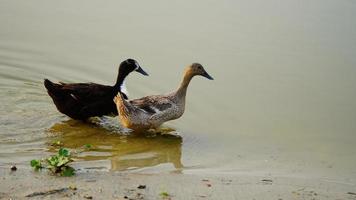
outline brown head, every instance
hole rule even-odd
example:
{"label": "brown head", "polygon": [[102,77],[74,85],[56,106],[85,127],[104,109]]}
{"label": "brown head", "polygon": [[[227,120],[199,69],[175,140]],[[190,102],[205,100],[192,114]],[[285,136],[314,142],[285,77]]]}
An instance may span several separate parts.
{"label": "brown head", "polygon": [[210,80],[214,80],[213,79],[205,70],[201,64],[197,63],[194,63],[192,64],[186,68],[185,73],[191,75],[189,76],[194,76],[199,75],[204,77]]}

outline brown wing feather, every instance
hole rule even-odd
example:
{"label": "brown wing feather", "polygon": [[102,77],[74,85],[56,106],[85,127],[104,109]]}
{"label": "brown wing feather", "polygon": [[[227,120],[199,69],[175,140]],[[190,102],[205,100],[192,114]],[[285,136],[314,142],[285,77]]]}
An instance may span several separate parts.
{"label": "brown wing feather", "polygon": [[162,111],[167,109],[171,107],[172,105],[172,103],[169,97],[161,95],[156,95],[152,96],[149,96],[138,99],[130,100],[129,102],[133,105],[141,109],[146,111],[146,112],[154,114],[157,110]]}

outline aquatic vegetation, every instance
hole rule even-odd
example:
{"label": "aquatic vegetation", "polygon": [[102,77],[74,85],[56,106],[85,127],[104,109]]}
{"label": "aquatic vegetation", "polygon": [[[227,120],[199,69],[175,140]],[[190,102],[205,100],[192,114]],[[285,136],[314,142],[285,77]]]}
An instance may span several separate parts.
{"label": "aquatic vegetation", "polygon": [[70,176],[74,175],[74,173],[75,169],[67,165],[73,161],[70,156],[70,152],[66,149],[64,148],[60,148],[58,152],[58,155],[54,155],[49,158],[46,160],[48,164],[49,164],[47,168],[51,171],[56,174],[60,174],[62,176]]}
{"label": "aquatic vegetation", "polygon": [[64,148],[60,148],[58,152],[58,154],[48,157],[50,158],[39,160],[31,160],[31,166],[36,170],[38,170],[46,167],[48,169],[54,174],[62,176],[73,176],[75,173],[75,169],[68,165],[69,163],[73,162],[70,152],[68,150]]}
{"label": "aquatic vegetation", "polygon": [[43,168],[42,163],[42,161],[40,160],[31,160],[30,165],[31,163],[31,167],[33,167],[36,171],[42,168]]}
{"label": "aquatic vegetation", "polygon": [[90,144],[86,144],[85,143],[84,148],[88,150],[92,149],[92,145]]}
{"label": "aquatic vegetation", "polygon": [[61,148],[59,149],[57,154],[49,157],[50,158],[38,160],[35,159],[30,161],[31,167],[32,167],[37,171],[42,168],[46,168],[54,174],[62,176],[73,176],[75,173],[75,169],[68,165],[73,161],[72,156],[92,149],[93,148],[91,144],[86,144],[79,149],[79,151],[76,151],[72,153],[67,149],[62,147],[64,145],[63,142],[59,141],[55,141],[51,143],[56,145],[54,146],[60,146]]}
{"label": "aquatic vegetation", "polygon": [[170,196],[168,192],[162,192],[159,194],[162,198],[163,199],[170,199]]}

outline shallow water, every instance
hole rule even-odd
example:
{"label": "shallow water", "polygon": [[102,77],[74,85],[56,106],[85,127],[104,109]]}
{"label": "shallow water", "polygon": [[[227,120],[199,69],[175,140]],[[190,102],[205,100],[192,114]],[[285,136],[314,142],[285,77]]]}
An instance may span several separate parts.
{"label": "shallow water", "polygon": [[[21,167],[28,167],[29,160],[50,155],[57,149],[50,144],[58,140],[74,151],[86,144],[93,144],[92,150],[78,154],[76,165],[78,169],[194,173],[240,173],[269,176],[273,175],[310,177],[346,183],[355,182],[356,174],[356,78],[356,3],[347,0],[333,1],[240,1],[185,1],[173,2],[159,1],[141,2],[95,1],[63,1],[59,2],[10,0],[1,2],[0,14],[0,165],[7,166],[14,163]],[[167,123],[163,126],[174,129],[181,137],[167,135],[154,137],[136,136],[120,132],[120,126],[115,118],[96,119],[98,123],[88,124],[72,120],[57,111],[42,84],[44,78],[66,82],[95,82],[112,85],[115,81],[118,64],[128,57],[136,58],[150,76],[144,77],[136,73],[129,76],[127,83],[131,98],[168,92],[176,88],[182,76],[183,68],[193,62],[200,62],[216,80],[212,81],[199,77],[194,78],[188,90],[186,111],[181,119]]]}

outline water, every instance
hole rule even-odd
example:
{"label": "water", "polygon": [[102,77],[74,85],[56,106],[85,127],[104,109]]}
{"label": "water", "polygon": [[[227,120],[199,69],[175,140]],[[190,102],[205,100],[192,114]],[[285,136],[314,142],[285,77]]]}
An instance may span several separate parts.
{"label": "water", "polygon": [[[355,182],[356,174],[356,78],[356,3],[348,0],[332,1],[277,1],[186,1],[170,2],[157,0],[148,2],[88,1],[63,1],[59,2],[10,0],[0,2],[0,166],[7,166],[14,163],[21,167],[27,167],[30,159],[47,157],[57,149],[50,144],[58,140],[73,151],[86,144],[93,144],[93,149],[78,155],[76,165],[78,169],[194,173],[222,173],[308,177],[344,182]],[[94,124],[85,124],[68,118],[57,111],[42,84],[44,78],[66,82],[95,82],[112,85],[115,81],[118,64],[129,56],[136,59],[151,76],[145,77],[135,73],[128,77],[127,85],[132,98],[169,92],[176,88],[181,80],[183,68],[193,62],[200,62],[216,80],[212,81],[199,77],[194,78],[188,90],[186,111],[181,119],[164,124],[164,128],[173,128],[181,137],[164,136],[150,137],[119,134],[120,127],[116,119],[104,118],[102,122]]]}

